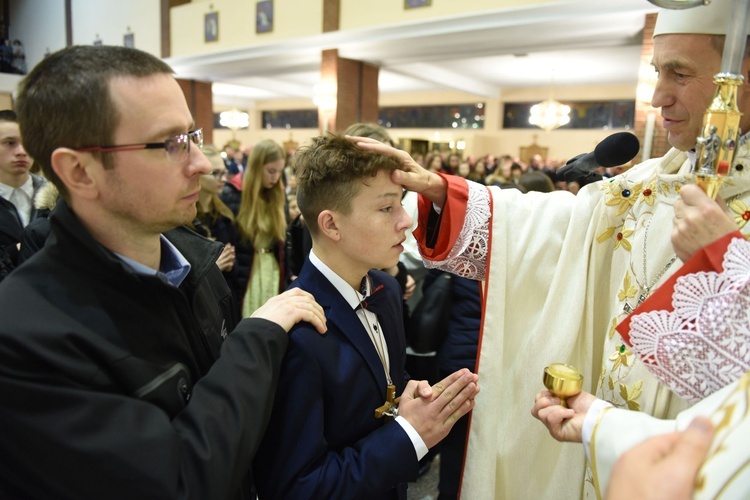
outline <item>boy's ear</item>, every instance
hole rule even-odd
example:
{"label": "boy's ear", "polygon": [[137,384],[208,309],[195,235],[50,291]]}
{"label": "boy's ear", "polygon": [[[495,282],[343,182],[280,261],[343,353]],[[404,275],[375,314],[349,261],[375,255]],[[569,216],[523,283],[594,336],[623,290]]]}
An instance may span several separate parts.
{"label": "boy's ear", "polygon": [[340,233],[337,224],[337,218],[335,213],[330,210],[324,210],[319,213],[317,222],[319,229],[322,235],[334,241],[338,241],[340,238]]}

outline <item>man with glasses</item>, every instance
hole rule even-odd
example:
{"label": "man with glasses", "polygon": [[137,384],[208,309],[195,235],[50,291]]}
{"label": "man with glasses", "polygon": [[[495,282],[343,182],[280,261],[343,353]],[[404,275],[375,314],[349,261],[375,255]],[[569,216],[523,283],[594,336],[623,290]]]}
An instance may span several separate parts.
{"label": "man with glasses", "polygon": [[320,333],[326,330],[323,313],[310,294],[296,290],[271,299],[250,318],[238,323],[232,311],[230,292],[215,262],[223,245],[202,239],[183,227],[195,218],[200,178],[212,168],[201,151],[202,132],[195,129],[186,101],[168,65],[139,50],[110,46],[69,47],[44,59],[22,82],[16,104],[26,145],[62,197],[50,217],[51,235],[46,246],[0,285],[0,418],[3,428],[0,438],[0,498],[228,498],[251,494],[247,471],[268,420],[281,361],[288,342],[286,331],[299,320],[311,322]]}

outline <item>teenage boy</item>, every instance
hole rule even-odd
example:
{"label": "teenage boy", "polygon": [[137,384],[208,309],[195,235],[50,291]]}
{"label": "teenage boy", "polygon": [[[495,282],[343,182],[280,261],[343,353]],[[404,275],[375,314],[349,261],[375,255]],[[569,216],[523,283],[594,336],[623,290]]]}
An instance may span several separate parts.
{"label": "teenage boy", "polygon": [[342,136],[329,135],[317,138],[295,154],[299,206],[310,229],[314,246],[294,285],[312,294],[323,308],[329,329],[323,337],[314,333],[311,325],[301,323],[290,332],[290,345],[284,359],[271,422],[256,458],[254,472],[260,498],[406,498],[406,483],[417,478],[419,458],[448,434],[454,423],[474,407],[478,377],[465,369],[451,375],[430,389],[425,382],[407,381],[401,292],[395,279],[380,270],[397,264],[406,232],[413,222],[401,206],[402,188],[391,181],[391,173],[400,166],[398,161],[385,155],[364,151]]}

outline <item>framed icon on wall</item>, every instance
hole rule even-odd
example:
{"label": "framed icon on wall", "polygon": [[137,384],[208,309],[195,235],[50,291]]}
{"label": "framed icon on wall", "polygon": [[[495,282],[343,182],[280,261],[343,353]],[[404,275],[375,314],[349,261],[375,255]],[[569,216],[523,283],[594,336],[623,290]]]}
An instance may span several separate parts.
{"label": "framed icon on wall", "polygon": [[264,0],[262,1],[258,1],[256,5],[256,33],[265,33],[272,32],[273,28],[273,17],[274,13],[273,8],[273,0]]}
{"label": "framed icon on wall", "polygon": [[134,40],[134,33],[126,33],[125,35],[124,33],[123,45],[126,47],[133,48],[135,47]]}
{"label": "framed icon on wall", "polygon": [[214,42],[218,41],[219,33],[218,16],[218,12],[212,12],[205,14],[204,19],[205,42]]}
{"label": "framed icon on wall", "polygon": [[427,6],[431,6],[432,0],[404,0],[404,9],[408,9]]}

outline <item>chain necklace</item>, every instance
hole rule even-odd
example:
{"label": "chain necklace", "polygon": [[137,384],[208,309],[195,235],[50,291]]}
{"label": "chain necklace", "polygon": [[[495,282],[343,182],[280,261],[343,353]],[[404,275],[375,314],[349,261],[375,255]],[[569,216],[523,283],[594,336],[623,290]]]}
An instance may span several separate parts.
{"label": "chain necklace", "polygon": [[[386,359],[386,352],[384,342],[384,336],[378,330],[377,324],[374,325],[375,331],[374,333],[370,324],[370,320],[367,314],[367,310],[364,306],[360,293],[355,290],[360,306],[364,316],[367,327],[368,334],[375,348],[384,370],[389,386],[392,382],[389,371],[389,360]],[[368,288],[371,289],[369,282],[369,278],[367,278],[368,284]],[[375,336],[375,332],[378,332],[379,334]]]}
{"label": "chain necklace", "polygon": [[[374,411],[374,417],[379,418],[393,419],[398,416],[398,405],[400,398],[395,397],[395,385],[392,381],[389,368],[389,361],[386,357],[384,334],[380,333],[376,336],[370,325],[370,321],[367,315],[367,310],[364,306],[360,293],[355,290],[355,294],[357,298],[364,316],[367,327],[368,334],[375,348],[384,370],[387,379],[386,396],[386,401]],[[372,287],[369,281],[369,277],[366,277],[370,291]],[[377,324],[374,329],[377,331]]]}
{"label": "chain necklace", "polygon": [[636,282],[641,290],[636,306],[632,308],[629,303],[626,301],[623,309],[625,313],[629,314],[646,300],[650,294],[653,288],[676,260],[677,256],[673,255],[663,268],[659,271],[654,279],[649,285],[647,271],[647,241],[648,231],[654,215],[652,215],[645,227],[644,234],[642,265],[643,277],[645,285],[641,285],[636,278]]}

